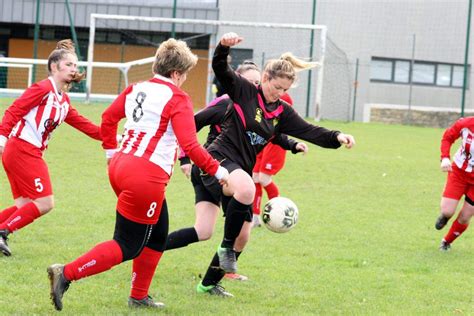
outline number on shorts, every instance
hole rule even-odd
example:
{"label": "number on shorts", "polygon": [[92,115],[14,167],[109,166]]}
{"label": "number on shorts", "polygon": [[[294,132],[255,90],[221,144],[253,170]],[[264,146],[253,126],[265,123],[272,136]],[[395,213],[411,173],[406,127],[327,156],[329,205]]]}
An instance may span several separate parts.
{"label": "number on shorts", "polygon": [[42,192],[44,188],[40,178],[36,178],[35,180],[34,178],[36,190],[38,192]]}
{"label": "number on shorts", "polygon": [[155,215],[157,204],[156,202],[152,202],[150,205],[150,207],[148,211],[147,212],[147,217],[153,217],[154,213]]}

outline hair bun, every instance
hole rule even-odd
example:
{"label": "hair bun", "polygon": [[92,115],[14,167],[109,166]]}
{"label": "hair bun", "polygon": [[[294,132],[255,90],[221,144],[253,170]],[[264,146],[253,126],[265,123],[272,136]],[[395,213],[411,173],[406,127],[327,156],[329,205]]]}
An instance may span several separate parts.
{"label": "hair bun", "polygon": [[66,40],[62,40],[56,43],[56,49],[62,49],[74,52],[75,51],[74,46],[74,44],[72,40],[70,39],[64,39]]}

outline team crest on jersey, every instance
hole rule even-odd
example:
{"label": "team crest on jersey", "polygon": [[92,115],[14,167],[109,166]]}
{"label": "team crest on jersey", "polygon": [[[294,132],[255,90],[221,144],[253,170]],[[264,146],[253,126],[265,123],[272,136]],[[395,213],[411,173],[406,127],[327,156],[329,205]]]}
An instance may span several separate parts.
{"label": "team crest on jersey", "polygon": [[262,119],[263,113],[261,108],[257,108],[256,111],[255,121],[259,123],[263,120]]}
{"label": "team crest on jersey", "polygon": [[50,133],[54,131],[54,130],[59,124],[59,122],[55,122],[54,119],[50,118],[44,121],[44,127],[45,131],[42,133],[46,132]]}

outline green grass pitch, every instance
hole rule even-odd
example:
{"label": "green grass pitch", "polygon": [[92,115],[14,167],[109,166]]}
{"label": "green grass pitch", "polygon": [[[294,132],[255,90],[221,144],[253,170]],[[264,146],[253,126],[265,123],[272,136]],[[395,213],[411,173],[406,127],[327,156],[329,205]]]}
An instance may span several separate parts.
{"label": "green grass pitch", "polygon": [[[254,230],[247,248],[239,261],[239,272],[250,277],[249,282],[225,281],[223,285],[236,297],[228,300],[196,294],[195,287],[210,261],[222,234],[223,221],[219,218],[214,237],[208,241],[165,253],[155,275],[150,294],[167,305],[160,313],[168,315],[380,315],[474,315],[474,235],[471,227],[454,243],[451,252],[443,253],[438,250],[438,245],[447,227],[440,233],[433,228],[439,209],[439,202],[446,175],[439,171],[439,145],[443,130],[439,129],[375,124],[320,122],[322,126],[353,134],[358,142],[354,149],[328,150],[311,145],[307,156],[288,154],[286,167],[274,178],[283,196],[291,198],[299,207],[299,224],[287,234],[275,234],[262,227]],[[0,315],[56,314],[50,302],[46,266],[71,261],[95,245],[112,237],[115,215],[115,197],[108,183],[105,156],[99,143],[64,124],[55,132],[45,155],[52,177],[56,206],[52,212],[12,235],[9,241],[13,254],[12,258],[0,257]],[[128,262],[102,274],[73,283],[65,295],[63,315],[92,314],[156,314],[152,311],[131,312],[125,304],[129,293],[131,264]],[[166,192],[170,214],[170,230],[192,225],[194,221],[193,192],[191,185],[177,167]],[[0,209],[13,204],[5,173],[0,171]],[[80,105],[74,102],[81,113],[98,123],[105,105]],[[0,99],[1,113],[10,103],[12,99]]]}

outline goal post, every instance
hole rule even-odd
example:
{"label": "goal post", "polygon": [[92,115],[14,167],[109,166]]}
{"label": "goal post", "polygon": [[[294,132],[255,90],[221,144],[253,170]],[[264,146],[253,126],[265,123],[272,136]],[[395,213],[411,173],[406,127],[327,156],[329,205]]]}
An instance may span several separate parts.
{"label": "goal post", "polygon": [[14,69],[17,68],[22,69],[26,69],[27,71],[27,86],[29,86],[32,84],[33,70],[33,64],[28,64],[18,63],[20,59],[11,59],[11,63],[2,62],[1,57],[0,59],[0,67],[10,68]]}
{"label": "goal post", "polygon": [[[98,58],[96,48],[100,41],[96,38],[99,32],[120,32],[125,51],[137,43],[146,43],[155,50],[160,43],[153,41],[154,37],[153,32],[162,34],[161,41],[169,37],[172,24],[176,27],[176,38],[187,41],[192,50],[194,45],[200,38],[203,54],[198,56],[202,63],[200,79],[195,77],[195,81],[205,81],[205,102],[211,101],[211,84],[213,76],[211,65],[212,55],[219,37],[226,32],[233,31],[244,37],[244,42],[231,49],[231,54],[235,60],[234,65],[245,59],[251,59],[259,65],[263,65],[267,59],[276,58],[286,52],[290,52],[299,57],[309,61],[318,61],[323,65],[310,72],[299,72],[297,85],[290,92],[300,113],[305,113],[307,94],[307,85],[308,75],[311,74],[314,83],[311,87],[310,102],[313,112],[309,115],[314,117],[320,110],[324,79],[324,62],[327,31],[326,26],[319,25],[281,23],[267,23],[174,18],[131,16],[100,14],[92,13],[90,17],[90,27],[86,79],[86,97],[88,101],[94,90],[96,77],[94,68]],[[134,61],[124,62],[122,70],[125,83],[131,83],[131,72],[139,66]],[[151,65],[154,57],[140,58],[142,66],[149,62],[150,68],[142,70],[143,75],[133,75],[134,79],[145,80],[151,76]],[[314,43],[310,43],[310,33],[315,32]],[[311,44],[313,47],[313,56],[308,56]],[[124,37],[132,37],[128,44]],[[202,45],[205,37],[206,47]]]}

